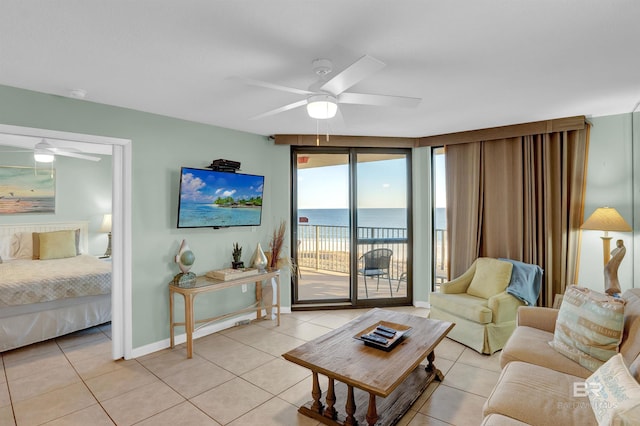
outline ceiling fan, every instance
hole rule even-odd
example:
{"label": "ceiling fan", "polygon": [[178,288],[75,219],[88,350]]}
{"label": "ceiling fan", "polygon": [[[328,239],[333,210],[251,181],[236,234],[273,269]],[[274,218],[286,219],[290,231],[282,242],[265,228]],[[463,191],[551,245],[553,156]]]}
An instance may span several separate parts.
{"label": "ceiling fan", "polygon": [[303,95],[305,99],[291,103],[255,116],[251,119],[259,119],[301,107],[306,105],[308,114],[311,118],[322,119],[332,118],[337,114],[338,104],[355,104],[388,107],[415,107],[421,102],[421,98],[385,95],[345,92],[350,88],[372,74],[386,66],[383,62],[368,55],[364,55],[341,72],[330,78],[327,77],[333,70],[332,62],[327,59],[317,59],[312,62],[314,72],[319,76],[319,80],[313,84],[306,90],[288,87],[248,78],[241,78],[246,83],[252,85]]}
{"label": "ceiling fan", "polygon": [[[2,151],[5,152],[33,152],[35,161],[43,163],[50,163],[54,161],[56,155],[75,158],[92,161],[100,161],[101,157],[98,157],[80,153],[78,149],[69,147],[57,147],[49,141],[43,138],[40,142],[36,143],[33,149],[26,149],[18,151]],[[14,145],[9,142],[1,142],[4,144],[23,147],[23,145]]]}

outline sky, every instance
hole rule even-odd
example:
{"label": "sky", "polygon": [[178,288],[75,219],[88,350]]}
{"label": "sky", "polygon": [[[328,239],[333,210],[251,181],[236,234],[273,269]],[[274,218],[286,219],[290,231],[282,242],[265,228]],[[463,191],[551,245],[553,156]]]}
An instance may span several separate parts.
{"label": "sky", "polygon": [[215,172],[211,170],[191,169],[183,169],[180,192],[182,199],[197,202],[213,202],[220,197],[232,197],[236,200],[249,199],[253,197],[262,196],[264,177],[254,175]]}
{"label": "sky", "polygon": [[[359,208],[403,208],[407,206],[406,195],[406,163],[404,159],[389,160],[358,163],[358,204]],[[306,209],[332,208],[330,209],[348,208],[348,165],[341,165],[311,168],[298,170],[298,208]],[[436,184],[435,207],[446,208],[446,196],[444,186],[445,179],[444,168],[444,155],[435,155],[434,160],[434,175]]]}
{"label": "sky", "polygon": [[[358,190],[359,208],[403,208],[407,206],[406,193],[406,163],[404,159],[376,161],[358,164],[359,185]],[[348,208],[348,166],[344,165],[298,169],[298,207],[304,209],[331,208]]]}

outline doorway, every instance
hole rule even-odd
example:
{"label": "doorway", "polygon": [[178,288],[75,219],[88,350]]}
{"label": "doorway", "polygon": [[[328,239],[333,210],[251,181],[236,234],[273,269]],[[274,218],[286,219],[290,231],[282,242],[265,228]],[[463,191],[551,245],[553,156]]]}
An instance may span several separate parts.
{"label": "doorway", "polygon": [[112,359],[124,358],[128,359],[132,358],[132,315],[131,292],[132,279],[131,250],[131,161],[132,155],[131,140],[42,129],[0,124],[0,133],[41,139],[45,138],[56,139],[79,143],[106,145],[110,145],[112,149],[112,247],[113,251],[112,264]]}
{"label": "doorway", "polygon": [[299,271],[293,278],[293,308],[302,308],[306,306],[344,306],[351,307],[404,305],[412,302],[411,275],[411,149],[339,148],[297,148],[292,149],[293,188],[292,195],[292,254]]}

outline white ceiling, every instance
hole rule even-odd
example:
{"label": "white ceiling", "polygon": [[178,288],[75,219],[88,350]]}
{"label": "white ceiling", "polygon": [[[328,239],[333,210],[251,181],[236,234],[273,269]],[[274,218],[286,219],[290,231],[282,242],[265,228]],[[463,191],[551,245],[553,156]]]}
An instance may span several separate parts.
{"label": "white ceiling", "polygon": [[307,117],[304,107],[254,121],[250,117],[298,100],[305,96],[247,85],[232,78],[242,76],[306,90],[316,79],[310,64],[316,58],[331,58],[337,73],[366,53],[388,65],[350,89],[355,92],[418,97],[424,100],[414,109],[348,105],[341,105],[341,117],[320,123],[320,133],[416,137],[577,115],[595,116],[631,112],[640,99],[640,44],[638,40],[640,0],[493,0],[489,1],[365,0],[65,0],[0,0],[0,84],[65,96],[78,87],[87,91],[87,101],[125,107],[259,134],[316,133],[316,121]]}

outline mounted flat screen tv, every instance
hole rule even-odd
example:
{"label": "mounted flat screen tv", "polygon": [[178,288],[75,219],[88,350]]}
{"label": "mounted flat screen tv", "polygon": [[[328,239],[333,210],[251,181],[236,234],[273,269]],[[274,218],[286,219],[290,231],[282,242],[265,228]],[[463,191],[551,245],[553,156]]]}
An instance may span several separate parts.
{"label": "mounted flat screen tv", "polygon": [[181,167],[178,216],[177,228],[186,228],[211,227],[215,228],[242,226],[257,226],[261,224],[262,203],[264,176],[218,171],[210,169],[204,169]]}

